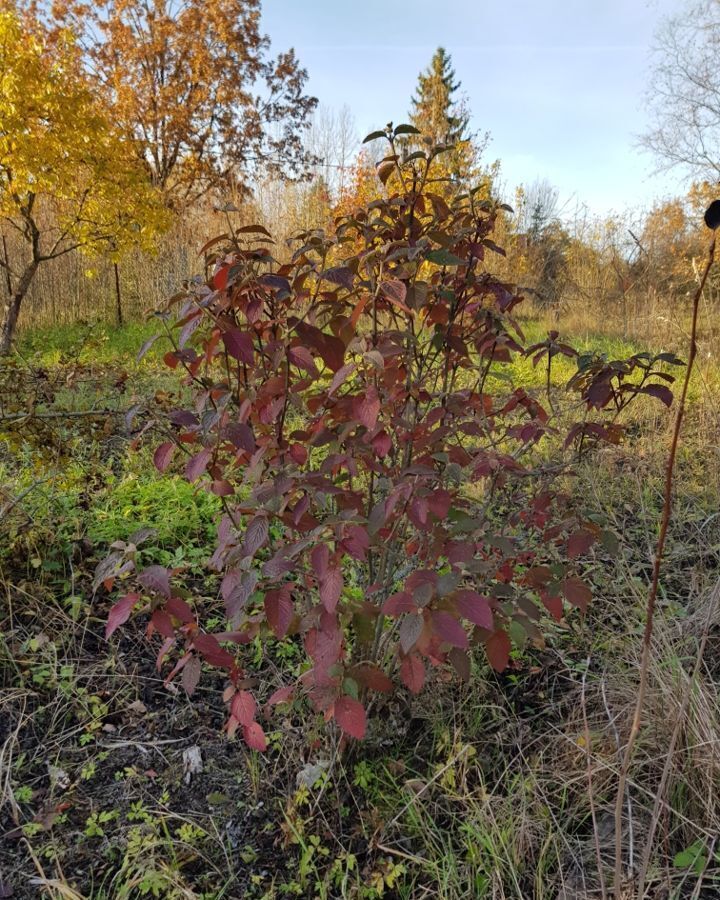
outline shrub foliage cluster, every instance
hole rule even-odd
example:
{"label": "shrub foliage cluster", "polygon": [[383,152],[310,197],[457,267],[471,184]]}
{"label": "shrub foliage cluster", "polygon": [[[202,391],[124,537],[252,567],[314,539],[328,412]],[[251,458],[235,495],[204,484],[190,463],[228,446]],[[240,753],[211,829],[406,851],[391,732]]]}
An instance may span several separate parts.
{"label": "shrub foliage cluster", "polygon": [[[187,479],[221,498],[223,510],[210,566],[218,572],[229,630],[213,633],[198,616],[177,572],[156,566],[143,569],[135,564],[137,541],[119,542],[98,571],[97,584],[124,587],[108,618],[108,636],[135,612],[149,616],[148,633],[162,637],[157,660],[192,693],[205,663],[227,670],[228,733],[240,730],[248,746],[261,750],[267,745],[259,710],[306,696],[314,709],[354,739],[365,736],[367,713],[379,695],[401,686],[414,693],[449,668],[468,679],[471,646],[480,645],[495,670],[506,668],[514,645],[541,644],[544,613],[560,620],[567,604],[584,611],[591,598],[578,561],[603,532],[577,514],[558,485],[558,461],[549,462],[548,442],[564,438],[567,452],[621,436],[618,414],[642,392],[670,403],[669,377],[657,368],[675,359],[640,355],[621,362],[579,355],[555,334],[528,349],[515,313],[523,297],[488,271],[487,257],[504,252],[492,237],[501,206],[468,193],[439,192],[433,164],[448,148],[427,143],[410,154],[402,142],[417,129],[404,125],[368,136],[388,140],[388,154],[376,167],[386,195],[337,220],[333,232],[309,231],[298,235],[285,262],[275,259],[272,238],[261,225],[230,228],[204,245],[207,271],[171,301],[166,317],[177,317],[166,362],[190,390],[191,403],[170,413],[167,439],[154,452],[160,472],[182,466]],[[551,400],[510,382],[502,367],[523,352],[549,368],[557,353],[578,358],[578,371],[568,387],[577,394],[578,419],[561,427]],[[296,682],[250,690],[242,664],[242,647],[259,638],[263,641],[293,639],[303,646],[306,661]]]}

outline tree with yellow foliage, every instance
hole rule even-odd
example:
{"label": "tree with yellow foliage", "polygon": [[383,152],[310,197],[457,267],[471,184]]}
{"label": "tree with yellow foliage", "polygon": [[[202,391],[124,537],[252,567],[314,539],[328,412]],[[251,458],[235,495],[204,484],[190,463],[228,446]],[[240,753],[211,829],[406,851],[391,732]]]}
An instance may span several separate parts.
{"label": "tree with yellow foliage", "polygon": [[0,330],[0,356],[9,352],[21,307],[37,271],[43,263],[77,249],[89,252],[107,252],[116,259],[130,245],[152,246],[155,235],[167,224],[167,213],[131,147],[111,121],[111,112],[98,101],[85,73],[80,51],[69,32],[57,32],[51,36],[34,20],[22,19],[8,2],[0,6],[0,219],[20,234],[28,251],[20,262],[1,259],[10,291]]}
{"label": "tree with yellow foliage", "polygon": [[273,57],[269,53],[270,41],[260,28],[261,0],[94,0],[53,0],[53,21],[70,25],[81,37],[90,68],[115,108],[118,119],[169,205],[178,208],[193,202],[214,189],[243,188],[260,173],[274,177],[305,176],[310,158],[303,139],[317,101],[304,93],[308,73],[299,64],[292,49]]}

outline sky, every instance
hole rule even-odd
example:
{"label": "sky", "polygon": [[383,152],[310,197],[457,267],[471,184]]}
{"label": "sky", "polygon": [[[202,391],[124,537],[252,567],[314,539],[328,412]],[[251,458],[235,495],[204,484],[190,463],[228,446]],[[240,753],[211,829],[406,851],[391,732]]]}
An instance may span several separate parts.
{"label": "sky", "polygon": [[492,136],[485,160],[499,159],[506,198],[511,201],[516,185],[546,178],[559,189],[561,206],[566,210],[586,204],[592,212],[602,214],[650,205],[653,200],[681,192],[685,186],[679,173],[656,174],[657,161],[636,146],[638,137],[646,127],[645,94],[649,77],[653,35],[662,19],[684,8],[684,0],[327,0],[263,0],[263,26],[277,52],[292,46],[309,74],[309,89],[326,108],[337,109],[346,104],[354,116],[359,137],[390,122],[405,122],[417,79],[439,44],[448,50],[472,112],[471,127]]}

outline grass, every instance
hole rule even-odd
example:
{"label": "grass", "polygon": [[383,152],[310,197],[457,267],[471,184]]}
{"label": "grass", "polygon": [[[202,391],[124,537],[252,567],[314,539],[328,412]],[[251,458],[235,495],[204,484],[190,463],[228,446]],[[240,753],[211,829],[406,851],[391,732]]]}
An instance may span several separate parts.
{"label": "grass", "polygon": [[[91,592],[92,571],[109,543],[148,523],[156,528],[147,559],[185,568],[192,575],[195,601],[214,611],[217,589],[202,573],[218,503],[178,478],[156,476],[147,451],[131,452],[122,417],[94,416],[8,429],[0,441],[0,507],[16,498],[0,524],[0,819],[0,883],[12,885],[15,897],[136,898],[426,897],[560,900],[595,897],[612,870],[614,786],[618,767],[618,736],[627,732],[633,702],[648,574],[660,505],[669,414],[657,406],[639,406],[632,454],[618,447],[602,451],[579,466],[569,486],[586,511],[618,536],[619,552],[592,551],[586,562],[596,598],[584,620],[574,615],[548,629],[546,648],[517,652],[510,671],[495,676],[478,654],[467,685],[436,683],[418,699],[393,698],[380,709],[361,754],[339,761],[322,739],[308,752],[301,709],[270,720],[271,751],[261,758],[222,736],[221,680],[208,672],[192,702],[164,686],[139,630],[127,629],[108,645],[102,637],[109,599]],[[694,385],[661,594],[645,726],[630,778],[632,791],[623,840],[637,867],[647,853],[650,895],[681,899],[720,896],[720,710],[720,618],[717,580],[720,567],[720,468],[717,464],[717,412],[711,390],[719,374],[710,365]],[[37,402],[40,410],[143,407],[140,425],[172,401],[154,347],[122,395],[111,388],[152,328],[135,325],[122,329],[61,329],[24,335],[20,353],[46,369],[53,390]],[[251,646],[256,677],[273,677],[278,667],[297,666],[297,651],[289,641],[268,658]],[[585,341],[613,357],[646,348],[609,336]],[[540,390],[544,386],[543,368],[518,360],[515,371]],[[204,769],[187,780],[182,754],[197,745]],[[543,339],[544,325],[528,321],[529,340]],[[554,370],[559,385],[571,370],[565,361]],[[80,395],[65,384],[70,374],[82,380]],[[315,765],[309,786],[297,778]]]}
{"label": "grass", "polygon": [[[55,365],[70,358],[82,363],[101,365],[123,366],[135,362],[139,350],[145,342],[156,334],[163,332],[162,323],[154,318],[146,322],[134,322],[119,326],[101,322],[57,326],[21,332],[18,350],[20,356],[32,358],[38,365]],[[168,347],[166,340],[161,339],[145,354],[146,366],[158,363]]]}

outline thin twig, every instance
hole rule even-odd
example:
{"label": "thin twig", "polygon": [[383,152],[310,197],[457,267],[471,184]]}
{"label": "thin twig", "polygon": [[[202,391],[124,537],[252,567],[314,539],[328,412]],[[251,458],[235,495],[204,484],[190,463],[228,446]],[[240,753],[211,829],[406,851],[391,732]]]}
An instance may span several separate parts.
{"label": "thin twig", "polygon": [[640,729],[649,670],[655,608],[658,592],[660,572],[671,513],[674,470],[690,380],[697,351],[697,326],[699,305],[706,281],[714,261],[716,240],[713,233],[703,274],[693,299],[689,355],[679,403],[677,410],[666,471],[663,511],[656,549],[651,587],[648,596],[640,668],[640,677],[634,715],[618,780],[618,787],[615,808],[615,858],[614,891],[615,900],[622,900],[622,808],[626,781],[638,733]]}
{"label": "thin twig", "polygon": [[4,492],[0,488],[0,494],[9,498],[6,504],[0,510],[0,521],[29,494],[38,487],[43,484],[48,482],[52,478],[48,477],[46,478],[38,479],[18,495],[14,497]]}

